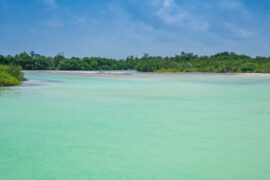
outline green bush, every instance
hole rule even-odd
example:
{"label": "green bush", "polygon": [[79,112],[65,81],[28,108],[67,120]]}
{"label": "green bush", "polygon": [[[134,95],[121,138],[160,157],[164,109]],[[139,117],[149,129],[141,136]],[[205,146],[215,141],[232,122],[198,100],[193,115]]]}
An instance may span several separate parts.
{"label": "green bush", "polygon": [[21,83],[23,80],[24,79],[23,74],[21,71],[21,68],[16,66],[12,66],[0,65],[0,86],[5,86],[16,85],[21,84]]}
{"label": "green bush", "polygon": [[0,86],[5,86],[16,85],[21,84],[21,81],[20,81],[14,77],[9,74],[5,72],[1,72],[0,70]]}

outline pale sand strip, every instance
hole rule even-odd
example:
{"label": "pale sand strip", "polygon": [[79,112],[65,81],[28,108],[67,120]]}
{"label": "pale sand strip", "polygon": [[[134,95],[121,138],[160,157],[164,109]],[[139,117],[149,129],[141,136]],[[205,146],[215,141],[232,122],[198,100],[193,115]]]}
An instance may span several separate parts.
{"label": "pale sand strip", "polygon": [[265,77],[270,77],[270,73],[212,73],[204,72],[206,73],[200,72],[134,72],[128,72],[110,71],[46,71],[48,72],[59,73],[76,74],[110,74],[123,75],[127,75],[136,73],[141,74],[139,73],[154,74],[178,74],[189,75],[187,74],[194,75],[231,75],[236,76],[253,77],[262,77],[267,76]]}
{"label": "pale sand strip", "polygon": [[124,74],[122,75],[126,74],[130,74],[135,72],[121,72],[105,71],[51,71],[57,73],[62,73],[77,74],[121,74],[119,75]]}

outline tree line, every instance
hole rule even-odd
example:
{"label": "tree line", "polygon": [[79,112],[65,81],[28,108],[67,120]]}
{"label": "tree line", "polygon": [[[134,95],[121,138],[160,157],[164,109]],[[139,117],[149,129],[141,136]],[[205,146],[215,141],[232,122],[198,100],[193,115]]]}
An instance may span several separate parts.
{"label": "tree line", "polygon": [[270,73],[270,57],[257,57],[253,58],[246,55],[241,55],[231,52],[224,52],[209,56],[199,56],[192,53],[187,53],[183,52],[172,57],[150,56],[148,53],[141,57],[129,56],[125,59],[116,60],[118,59],[95,57],[87,57],[81,58],[75,57],[67,58],[61,53],[53,57],[45,56],[39,54],[32,51],[29,54],[25,52],[13,56],[9,55],[6,56],[0,55],[0,64],[8,65],[19,66],[24,70],[96,70],[136,70],[140,72],[214,72],[218,73],[235,72],[247,72],[266,73]]}

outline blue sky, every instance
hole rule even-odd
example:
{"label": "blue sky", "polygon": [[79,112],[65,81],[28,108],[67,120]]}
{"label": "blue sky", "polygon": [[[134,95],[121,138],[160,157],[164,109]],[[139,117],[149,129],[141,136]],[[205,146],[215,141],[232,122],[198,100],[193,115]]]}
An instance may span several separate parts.
{"label": "blue sky", "polygon": [[264,0],[257,1],[251,0],[131,0],[28,0],[0,0],[0,54],[15,54],[24,51],[28,52],[32,50],[44,55],[53,56],[62,51],[67,56],[97,56],[119,58],[124,58],[129,55],[141,56],[144,52],[152,55],[171,56],[178,54],[182,51],[195,53],[201,55],[208,55],[223,51],[232,51],[253,56],[270,56],[270,0]]}

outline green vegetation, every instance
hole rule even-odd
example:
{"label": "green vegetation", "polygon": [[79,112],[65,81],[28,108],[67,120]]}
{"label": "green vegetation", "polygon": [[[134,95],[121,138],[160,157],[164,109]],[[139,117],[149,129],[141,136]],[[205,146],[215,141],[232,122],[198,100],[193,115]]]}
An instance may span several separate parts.
{"label": "green vegetation", "polygon": [[245,55],[240,55],[233,53],[226,52],[220,53],[210,56],[198,56],[191,53],[182,53],[173,57],[150,56],[146,54],[141,58],[130,56],[123,60],[109,59],[111,58],[91,57],[78,58],[76,57],[66,58],[62,53],[54,57],[46,57],[31,51],[29,55],[25,52],[14,56],[4,56],[0,55],[0,64],[20,66],[25,70],[136,70],[142,72],[213,72],[217,73],[238,72],[270,73],[270,57],[257,57],[253,58]]}
{"label": "green vegetation", "polygon": [[20,83],[24,80],[23,73],[21,71],[21,67],[16,66],[12,66],[0,65],[0,86],[8,86],[22,84]]}

